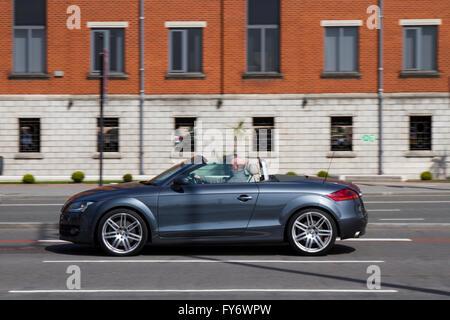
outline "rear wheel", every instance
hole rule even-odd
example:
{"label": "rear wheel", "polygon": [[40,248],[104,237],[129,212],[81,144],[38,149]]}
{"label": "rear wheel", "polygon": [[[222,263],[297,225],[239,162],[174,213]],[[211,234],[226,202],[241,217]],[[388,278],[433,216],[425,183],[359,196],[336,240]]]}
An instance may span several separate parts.
{"label": "rear wheel", "polygon": [[326,212],[316,208],[312,209],[305,209],[298,212],[292,216],[288,225],[288,239],[291,246],[298,253],[305,255],[314,256],[326,254],[333,246],[336,240],[337,228],[333,218]]}
{"label": "rear wheel", "polygon": [[104,252],[110,255],[121,256],[137,255],[143,248],[147,241],[148,231],[145,223],[141,217],[134,211],[127,209],[115,209],[104,215],[100,221],[97,234],[100,246]]}

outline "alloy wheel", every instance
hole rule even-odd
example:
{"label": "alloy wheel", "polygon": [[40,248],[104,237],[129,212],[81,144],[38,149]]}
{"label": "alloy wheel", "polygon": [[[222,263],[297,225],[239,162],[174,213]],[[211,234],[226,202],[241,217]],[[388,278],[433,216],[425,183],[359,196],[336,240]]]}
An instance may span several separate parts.
{"label": "alloy wheel", "polygon": [[331,223],[327,217],[319,212],[310,211],[302,214],[295,220],[292,226],[292,238],[296,246],[301,250],[308,253],[318,253],[328,247],[333,237],[333,229]]}
{"label": "alloy wheel", "polygon": [[111,251],[118,254],[126,254],[134,251],[141,244],[143,237],[143,229],[141,224],[137,218],[130,214],[123,212],[117,213],[108,218],[104,223],[102,229],[101,238],[105,246]]}

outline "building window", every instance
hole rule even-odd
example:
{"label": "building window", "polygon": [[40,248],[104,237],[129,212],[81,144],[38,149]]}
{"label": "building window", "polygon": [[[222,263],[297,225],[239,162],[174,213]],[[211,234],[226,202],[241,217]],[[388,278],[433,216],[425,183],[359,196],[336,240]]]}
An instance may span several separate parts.
{"label": "building window", "polygon": [[13,32],[14,36],[13,45],[13,73],[46,73],[46,0],[14,0],[14,21]]}
{"label": "building window", "polygon": [[20,139],[19,148],[19,152],[27,153],[28,152],[36,152],[36,153],[40,152],[40,119],[36,118],[20,118],[19,121]]}
{"label": "building window", "polygon": [[[119,152],[119,118],[104,118],[103,139],[103,152]],[[97,122],[98,142],[97,151],[100,152],[100,120],[98,117]]]}
{"label": "building window", "polygon": [[352,151],[352,129],[353,125],[352,121],[352,117],[331,117],[331,151]]}
{"label": "building window", "polygon": [[423,150],[432,150],[432,116],[410,116],[410,151]]}
{"label": "building window", "polygon": [[175,146],[177,151],[182,152],[195,152],[195,126],[196,118],[175,118]]}
{"label": "building window", "polygon": [[279,0],[247,0],[248,6],[247,13],[248,17],[247,24],[247,72],[279,72],[280,58],[280,38],[279,34],[280,14],[280,7]]}
{"label": "building window", "polygon": [[174,73],[202,73],[202,28],[195,28],[179,29],[169,29],[169,72]]}
{"label": "building window", "polygon": [[404,27],[404,33],[403,56],[404,58],[403,69],[407,71],[433,71],[437,70],[437,26],[416,26],[412,27]]}
{"label": "building window", "polygon": [[124,57],[125,53],[124,44],[125,44],[124,37],[124,29],[120,28],[113,28],[111,29],[92,29],[91,61],[91,71],[93,74],[97,74],[101,72],[101,57],[100,53],[105,49],[108,51],[109,71],[111,73],[125,73],[124,63],[125,59]]}
{"label": "building window", "polygon": [[273,139],[274,121],[274,117],[257,117],[253,119],[254,137],[253,147],[253,151],[262,152],[269,152],[273,151]]}
{"label": "building window", "polygon": [[359,31],[358,27],[325,27],[325,64],[324,66],[325,72],[357,72],[359,68],[359,52],[358,54]]}

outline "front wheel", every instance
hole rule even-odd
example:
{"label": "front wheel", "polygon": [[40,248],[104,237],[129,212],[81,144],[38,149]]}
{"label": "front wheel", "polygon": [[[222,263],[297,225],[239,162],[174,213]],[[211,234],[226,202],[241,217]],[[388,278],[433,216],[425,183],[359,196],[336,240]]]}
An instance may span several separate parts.
{"label": "front wheel", "polygon": [[336,240],[337,228],[333,219],[328,213],[318,209],[305,209],[293,215],[288,225],[288,239],[291,246],[295,251],[303,255],[316,256],[326,254],[333,246]]}
{"label": "front wheel", "polygon": [[124,256],[136,255],[142,250],[147,241],[148,233],[147,226],[141,217],[134,211],[127,209],[117,209],[109,212],[103,216],[99,224],[98,231],[98,240],[103,251],[109,255]]}

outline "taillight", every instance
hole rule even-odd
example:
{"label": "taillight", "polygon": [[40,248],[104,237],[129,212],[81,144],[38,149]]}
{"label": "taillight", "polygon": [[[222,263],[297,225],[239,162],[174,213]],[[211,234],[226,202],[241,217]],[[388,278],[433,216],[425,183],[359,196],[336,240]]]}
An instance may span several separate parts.
{"label": "taillight", "polygon": [[343,201],[347,200],[356,199],[358,198],[358,193],[351,189],[343,189],[332,193],[326,196],[337,202],[338,201]]}

